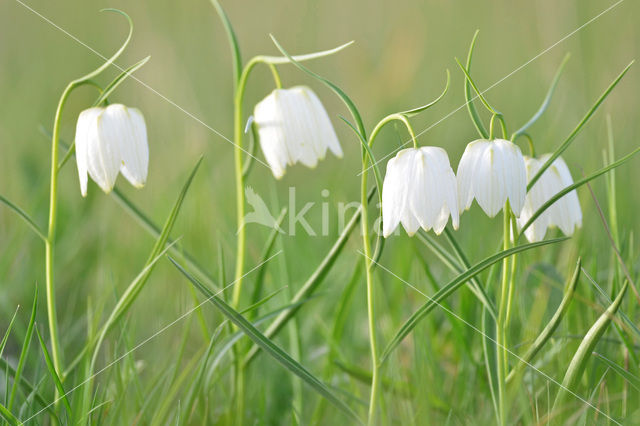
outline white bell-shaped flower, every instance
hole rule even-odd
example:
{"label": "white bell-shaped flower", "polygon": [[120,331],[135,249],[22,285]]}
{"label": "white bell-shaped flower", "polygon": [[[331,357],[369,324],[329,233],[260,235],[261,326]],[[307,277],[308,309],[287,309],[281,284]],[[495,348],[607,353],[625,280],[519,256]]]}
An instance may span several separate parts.
{"label": "white bell-shaped flower", "polygon": [[338,157],[342,157],[342,150],[337,137],[326,110],[314,92],[309,87],[299,86],[288,89],[276,89],[263,100],[256,105],[254,111],[254,121],[258,129],[260,144],[265,157],[275,177],[279,179],[283,176],[287,165],[292,165],[298,162],[312,168],[316,166],[318,161],[324,159],[328,147]]}
{"label": "white bell-shaped flower", "polygon": [[480,206],[488,216],[493,217],[502,209],[508,199],[513,212],[518,217],[523,207],[526,193],[526,177],[525,162],[519,147],[507,140],[497,139],[493,140],[477,140],[468,144],[458,165],[457,178],[459,208],[461,211],[470,208],[474,197]]}
{"label": "white bell-shaped flower", "polygon": [[[540,215],[524,232],[527,239],[531,242],[541,241],[545,236],[548,227],[558,226],[565,235],[572,235],[576,227],[582,227],[582,214],[576,190],[573,190],[555,202]],[[544,172],[529,191],[526,197],[524,207],[520,216],[517,221],[519,228],[523,227],[540,207],[563,189],[573,184],[573,179],[567,166],[562,158],[558,157]],[[527,176],[528,182],[534,177],[549,158],[551,154],[546,154],[538,159],[525,157]]]}
{"label": "white bell-shaped flower", "polygon": [[456,179],[445,150],[437,147],[422,147],[401,150],[387,165],[387,170],[383,184],[382,201],[383,235],[387,237],[393,233],[400,222],[411,237],[421,226],[426,231],[433,229],[436,234],[440,234],[445,227],[450,215],[455,229],[459,228],[459,220]]}
{"label": "white bell-shaped flower", "polygon": [[123,174],[128,181],[137,188],[144,186],[147,177],[149,156],[146,127],[142,113],[137,108],[129,108],[120,104],[112,104],[106,107],[95,107],[82,111],[77,121],[75,141],[77,164],[82,195],[87,196],[87,172],[105,193],[109,193],[113,188],[119,172]]}

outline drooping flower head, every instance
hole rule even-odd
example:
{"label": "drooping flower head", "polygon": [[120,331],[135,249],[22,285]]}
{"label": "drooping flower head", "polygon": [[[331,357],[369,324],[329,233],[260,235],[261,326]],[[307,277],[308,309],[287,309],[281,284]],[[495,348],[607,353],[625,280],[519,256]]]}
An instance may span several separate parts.
{"label": "drooping flower head", "polygon": [[[531,242],[541,241],[544,237],[548,227],[558,226],[565,235],[572,235],[576,227],[580,227],[582,223],[582,214],[577,194],[575,189],[555,202],[540,215],[524,232],[527,239]],[[558,157],[543,173],[527,194],[522,212],[517,222],[520,229],[524,226],[538,209],[560,191],[574,183],[567,165],[562,158]],[[525,157],[527,176],[528,182],[534,177],[549,158],[551,154],[546,154],[539,158]]]}
{"label": "drooping flower head", "polygon": [[500,139],[493,140],[477,140],[468,144],[458,165],[457,178],[459,209],[464,210],[469,209],[474,197],[487,216],[494,217],[503,207],[508,199],[512,210],[518,218],[523,207],[526,193],[526,173],[524,160],[520,150],[516,145],[509,141]]}
{"label": "drooping flower head", "polygon": [[112,104],[106,107],[95,107],[82,111],[78,118],[76,129],[75,144],[77,164],[82,196],[87,196],[87,173],[100,187],[105,193],[109,193],[113,188],[120,171],[128,181],[137,188],[144,186],[147,177],[149,154],[146,127],[143,116],[137,108],[129,108],[120,104]]}
{"label": "drooping flower head", "polygon": [[287,89],[276,89],[254,107],[254,119],[258,129],[261,148],[274,176],[279,179],[283,176],[287,165],[292,165],[299,162],[310,168],[316,167],[318,160],[324,159],[328,147],[338,157],[342,157],[342,150],[337,137],[326,110],[314,92],[308,87],[300,86]]}
{"label": "drooping flower head", "polygon": [[382,201],[383,233],[384,237],[391,235],[400,222],[411,237],[420,227],[427,231],[432,228],[436,234],[442,233],[451,215],[453,227],[457,229],[459,222],[458,205],[455,174],[451,168],[447,154],[442,148],[434,147],[422,147],[401,150],[387,165],[387,170],[383,184]]}

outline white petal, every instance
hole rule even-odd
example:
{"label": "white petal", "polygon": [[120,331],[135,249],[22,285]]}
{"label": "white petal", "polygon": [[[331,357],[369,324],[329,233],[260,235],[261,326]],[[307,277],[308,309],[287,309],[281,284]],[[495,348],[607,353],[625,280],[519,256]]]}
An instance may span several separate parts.
{"label": "white petal", "polygon": [[387,167],[387,171],[383,182],[382,203],[383,231],[383,235],[385,238],[392,234],[400,222],[406,208],[406,204],[408,189],[406,182],[406,175],[409,156],[402,155],[405,150],[403,150],[395,157],[388,162]]}
{"label": "white petal", "polygon": [[526,187],[527,183],[525,162],[519,147],[507,140],[496,140],[493,142],[500,147],[503,153],[503,158],[504,164],[506,192],[509,199],[511,208],[515,215],[519,216],[523,206],[526,194]]}
{"label": "white petal", "polygon": [[112,190],[121,166],[121,160],[120,145],[109,120],[105,122],[104,117],[104,108],[96,117],[96,125],[89,127],[87,142],[87,167],[89,174],[105,193],[109,193]]}
{"label": "white petal", "polygon": [[481,159],[485,151],[489,146],[490,142],[486,140],[477,140],[468,144],[462,156],[458,166],[457,173],[458,203],[458,208],[460,212],[467,209],[471,206],[475,193],[475,176],[477,169],[477,164]]}
{"label": "white petal", "polygon": [[88,178],[87,174],[88,170],[88,161],[87,154],[91,127],[96,127],[97,123],[96,119],[102,110],[103,109],[95,107],[82,111],[79,116],[76,127],[75,143],[76,159],[77,166],[82,196],[85,197],[87,194],[87,186]]}
{"label": "white petal", "polygon": [[474,179],[474,187],[475,197],[479,205],[489,217],[493,217],[500,212],[506,201],[506,187],[504,179],[505,173],[505,164],[502,150],[498,149],[495,145],[491,144],[485,150],[476,165],[476,169]]}
{"label": "white petal", "polygon": [[328,147],[336,156],[340,158],[343,156],[343,152],[333,126],[327,113],[326,110],[317,96],[312,90],[307,87],[301,87],[305,96],[307,95],[312,106],[313,115],[317,128],[317,136],[321,138],[323,146]]}
{"label": "white petal", "polygon": [[254,107],[254,119],[258,130],[260,146],[267,161],[276,179],[280,179],[284,174],[287,164],[293,164],[288,152],[285,140],[285,136],[278,109],[276,103],[276,95],[272,93]]}
{"label": "white petal", "polygon": [[121,171],[127,180],[135,187],[141,188],[146,182],[148,172],[149,154],[146,125],[142,114],[137,108],[128,108],[123,106],[122,109],[116,110],[117,104],[113,104],[106,108],[105,114],[109,114],[114,110],[114,115],[122,116],[122,127],[120,131],[122,135],[120,140],[121,146],[122,164]]}

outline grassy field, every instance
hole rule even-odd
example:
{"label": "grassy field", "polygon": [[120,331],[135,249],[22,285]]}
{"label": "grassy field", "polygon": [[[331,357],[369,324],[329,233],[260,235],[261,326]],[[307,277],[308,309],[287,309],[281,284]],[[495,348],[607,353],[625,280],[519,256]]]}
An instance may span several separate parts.
{"label": "grassy field", "polygon": [[[372,369],[362,230],[356,223],[348,236],[340,233],[356,209],[340,210],[361,200],[361,143],[340,117],[352,118],[340,99],[323,84],[290,64],[278,65],[284,87],[307,85],[315,90],[328,111],[344,151],[342,160],[330,154],[313,171],[301,165],[289,167],[283,179],[275,181],[260,150],[242,187],[250,186],[264,201],[275,218],[286,207],[281,234],[259,224],[247,224],[240,300],[234,305],[238,236],[234,164],[234,75],[227,35],[211,1],[62,2],[7,0],[0,3],[0,397],[0,414],[8,424],[350,424],[359,421],[380,424],[640,424],[640,299],[637,294],[640,156],[578,188],[583,217],[582,226],[570,239],[522,251],[510,265],[514,291],[504,356],[507,370],[514,370],[498,402],[496,326],[472,286],[480,286],[497,307],[503,272],[499,261],[456,289],[415,324],[378,368]],[[556,151],[624,68],[640,54],[639,3],[586,0],[521,2],[426,1],[221,1],[236,31],[244,63],[256,55],[281,55],[268,35],[272,33],[291,55],[327,50],[353,40],[348,49],[304,64],[340,87],[356,103],[368,134],[384,116],[425,104],[442,93],[448,68],[452,84],[441,102],[410,120],[420,145],[445,147],[455,171],[466,144],[479,137],[465,106],[465,77],[455,59],[465,62],[472,36],[479,29],[471,76],[514,132],[538,110],[566,53],[571,53],[547,110],[528,131],[538,154]],[[120,176],[114,193],[106,195],[91,181],[86,199],[80,195],[75,159],[71,158],[59,172],[54,266],[60,370],[46,360],[54,349],[48,316],[44,242],[6,203],[14,203],[46,235],[49,213],[51,137],[58,100],[69,82],[101,66],[121,45],[128,31],[125,18],[99,10],[108,7],[125,11],[134,22],[133,39],[115,64],[125,68],[149,55],[151,59],[111,95],[108,100],[140,108],[146,119],[150,153],[148,184],[137,191]],[[475,202],[450,239],[429,232],[410,237],[403,231],[387,240],[377,266],[371,269],[375,301],[374,328],[379,356],[413,314],[463,271],[503,250],[502,217],[488,218]],[[639,147],[640,75],[636,65],[632,66],[562,153],[576,182]],[[77,115],[95,102],[96,88],[82,87],[70,96],[60,122],[60,160],[74,138]],[[243,128],[255,105],[275,88],[268,68],[259,64],[248,80],[240,123]],[[387,126],[372,149],[383,175],[393,152],[411,140],[403,126]],[[129,301],[96,349],[96,338],[123,297]],[[95,79],[103,88],[122,71],[112,65]],[[376,194],[368,209],[369,229],[379,216]],[[293,219],[309,203],[313,203],[304,216],[315,236]],[[379,392],[370,404],[372,370],[378,370]],[[344,245],[328,265],[323,265],[342,234]],[[491,116],[476,99],[475,106],[487,126]],[[245,365],[256,341],[265,346]],[[610,307],[623,288],[628,288],[619,306]],[[293,313],[275,334],[273,323]],[[526,155],[529,147],[523,137],[516,141]],[[555,228],[546,239],[563,237]],[[377,187],[371,171],[367,188]],[[136,298],[125,292],[133,282]],[[184,267],[183,273],[164,254]]]}

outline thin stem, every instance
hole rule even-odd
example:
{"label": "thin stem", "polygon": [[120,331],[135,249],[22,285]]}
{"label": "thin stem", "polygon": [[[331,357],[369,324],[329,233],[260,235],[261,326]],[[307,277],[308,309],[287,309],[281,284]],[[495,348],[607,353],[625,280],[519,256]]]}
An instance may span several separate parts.
{"label": "thin stem", "polygon": [[[504,258],[502,268],[502,275],[501,294],[498,315],[496,335],[497,345],[496,351],[497,357],[498,383],[498,390],[499,420],[500,425],[506,425],[506,375],[507,363],[505,317],[506,317],[509,281],[509,258]],[[510,239],[510,208],[508,200],[504,208],[503,237],[503,249],[508,251]]]}
{"label": "thin stem", "polygon": [[268,65],[272,74],[277,90],[282,88],[282,84],[280,76],[275,65],[271,63],[268,64]]}
{"label": "thin stem", "polygon": [[401,113],[395,113],[387,116],[380,121],[374,128],[369,139],[368,145],[372,147],[375,139],[378,135],[378,134],[385,125],[393,121],[398,121],[402,122],[405,126],[412,140],[414,148],[417,148],[417,142],[414,131],[411,125],[406,116]]}
{"label": "thin stem", "polygon": [[59,339],[57,317],[55,301],[54,266],[55,245],[57,216],[57,205],[59,141],[60,124],[62,112],[68,98],[73,89],[77,87],[80,83],[74,81],[66,87],[61,97],[56,110],[52,135],[51,156],[50,193],[48,228],[47,238],[45,242],[45,262],[47,311],[49,328],[52,348],[52,355],[54,368],[59,377],[63,380],[62,371],[61,348]]}
{"label": "thin stem", "polygon": [[377,342],[375,323],[375,302],[372,271],[371,264],[371,251],[368,226],[367,174],[368,176],[366,157],[363,151],[363,170],[361,184],[361,195],[362,215],[361,220],[366,279],[367,291],[367,305],[369,334],[372,363],[372,378],[368,418],[368,425],[376,425],[377,403],[380,383],[379,374],[379,364]]}

